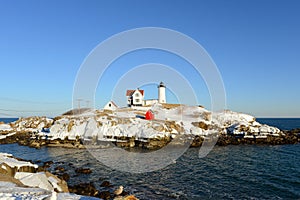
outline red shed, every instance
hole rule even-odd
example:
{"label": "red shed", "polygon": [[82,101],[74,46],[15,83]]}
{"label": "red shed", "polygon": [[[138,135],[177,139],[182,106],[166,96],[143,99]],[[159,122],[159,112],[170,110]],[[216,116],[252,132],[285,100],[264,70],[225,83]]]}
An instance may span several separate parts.
{"label": "red shed", "polygon": [[154,114],[152,110],[148,110],[145,115],[145,119],[148,120],[153,120],[154,118]]}

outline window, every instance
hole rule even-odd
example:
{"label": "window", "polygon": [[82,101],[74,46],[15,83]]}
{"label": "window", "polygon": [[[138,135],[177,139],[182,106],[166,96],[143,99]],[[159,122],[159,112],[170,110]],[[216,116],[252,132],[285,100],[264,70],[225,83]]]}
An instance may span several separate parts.
{"label": "window", "polygon": [[139,97],[139,93],[136,93],[135,96],[138,97]]}
{"label": "window", "polygon": [[140,99],[136,99],[136,102],[140,102]]}

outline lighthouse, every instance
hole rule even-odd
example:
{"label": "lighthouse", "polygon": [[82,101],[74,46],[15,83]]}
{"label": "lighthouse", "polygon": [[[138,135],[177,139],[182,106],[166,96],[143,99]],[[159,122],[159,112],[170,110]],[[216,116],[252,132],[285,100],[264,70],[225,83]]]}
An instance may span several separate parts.
{"label": "lighthouse", "polygon": [[166,95],[165,91],[166,87],[163,82],[160,82],[160,83],[158,87],[158,103],[166,103]]}

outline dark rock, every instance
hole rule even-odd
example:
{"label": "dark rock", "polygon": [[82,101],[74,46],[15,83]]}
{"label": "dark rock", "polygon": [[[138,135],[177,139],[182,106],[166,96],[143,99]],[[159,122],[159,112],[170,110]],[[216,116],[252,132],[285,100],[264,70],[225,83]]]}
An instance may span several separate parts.
{"label": "dark rock", "polygon": [[20,131],[15,134],[10,136],[9,136],[4,139],[0,140],[0,144],[6,144],[19,143],[21,145],[28,145],[29,141],[30,141],[31,133],[29,132]]}
{"label": "dark rock", "polygon": [[74,172],[84,174],[88,174],[92,173],[92,170],[88,168],[78,168],[74,170],[76,171]]}
{"label": "dark rock", "polygon": [[63,173],[60,177],[59,175],[60,178],[66,181],[69,181],[70,179],[70,175],[67,173]]}
{"label": "dark rock", "polygon": [[193,141],[191,145],[191,147],[200,147],[202,145],[204,138],[199,136],[195,136]]}
{"label": "dark rock", "polygon": [[210,126],[205,123],[201,121],[199,122],[192,122],[192,126],[193,125],[196,127],[198,127],[205,130],[208,130],[209,127]]}
{"label": "dark rock", "polygon": [[95,197],[98,196],[99,192],[95,187],[93,183],[81,183],[73,186],[69,186],[69,189],[70,193],[73,193],[81,195],[91,196]]}
{"label": "dark rock", "polygon": [[39,166],[37,170],[37,172],[42,172],[46,171],[46,168],[43,166]]}
{"label": "dark rock", "polygon": [[100,186],[103,187],[111,187],[112,186],[110,182],[108,181],[103,181]]}
{"label": "dark rock", "polygon": [[159,138],[161,139],[155,138],[150,138],[148,139],[146,148],[149,149],[150,149],[154,150],[159,149],[167,145],[171,140],[171,138],[169,137],[165,137],[163,138]]}
{"label": "dark rock", "polygon": [[295,128],[297,129],[293,129],[286,132],[293,133],[298,133],[296,134],[300,133],[300,128]]}
{"label": "dark rock", "polygon": [[25,172],[34,173],[38,170],[32,166],[21,166],[23,167],[19,167],[18,172]]}
{"label": "dark rock", "polygon": [[45,163],[44,161],[44,166],[46,165],[50,165],[49,166],[53,164],[55,162],[51,161],[46,161]]}
{"label": "dark rock", "polygon": [[42,142],[39,140],[30,140],[29,144],[27,145],[30,147],[40,149],[38,148],[42,148],[40,147],[43,146]]}
{"label": "dark rock", "polygon": [[123,191],[120,196],[125,196],[129,195],[129,192],[123,190]]}
{"label": "dark rock", "polygon": [[111,195],[109,191],[103,191],[99,193],[99,198],[106,200],[107,200],[111,199]]}
{"label": "dark rock", "polygon": [[63,172],[65,171],[65,168],[61,166],[57,166],[56,168],[55,166],[55,170]]}
{"label": "dark rock", "polygon": [[[258,138],[254,136],[253,138],[244,138],[244,135],[230,135],[220,134],[218,140],[217,145],[222,146],[230,145],[247,144],[251,145],[251,144],[272,145],[294,144],[295,144],[300,142],[300,135],[297,133],[300,129],[293,129],[295,130],[287,131],[283,131],[278,135],[280,136],[267,135],[267,137],[265,138]],[[246,134],[251,136],[251,133]]]}

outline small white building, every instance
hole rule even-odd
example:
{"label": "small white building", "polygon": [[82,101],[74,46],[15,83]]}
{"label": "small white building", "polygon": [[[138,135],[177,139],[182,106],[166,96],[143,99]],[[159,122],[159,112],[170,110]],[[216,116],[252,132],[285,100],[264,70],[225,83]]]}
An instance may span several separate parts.
{"label": "small white building", "polygon": [[127,104],[129,107],[134,106],[143,106],[144,98],[144,90],[137,89],[135,90],[127,90],[126,92],[127,100]]}
{"label": "small white building", "polygon": [[104,106],[104,110],[116,110],[118,107],[112,100],[110,101]]}

